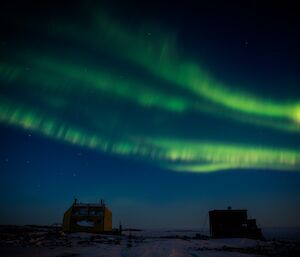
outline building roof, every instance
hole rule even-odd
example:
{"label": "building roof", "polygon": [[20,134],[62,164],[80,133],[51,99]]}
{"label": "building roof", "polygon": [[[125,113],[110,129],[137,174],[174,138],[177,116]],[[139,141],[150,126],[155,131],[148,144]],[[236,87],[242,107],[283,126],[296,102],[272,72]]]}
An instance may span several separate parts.
{"label": "building roof", "polygon": [[226,209],[222,210],[212,210],[208,212],[247,212],[247,209],[233,209],[235,210],[231,209]]}
{"label": "building roof", "polygon": [[103,204],[99,203],[74,203],[73,206],[80,207],[107,207]]}

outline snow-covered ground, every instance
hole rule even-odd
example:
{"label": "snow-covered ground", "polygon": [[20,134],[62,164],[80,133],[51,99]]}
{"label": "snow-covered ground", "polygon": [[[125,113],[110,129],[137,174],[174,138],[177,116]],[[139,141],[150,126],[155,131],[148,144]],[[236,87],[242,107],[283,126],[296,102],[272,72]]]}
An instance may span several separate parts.
{"label": "snow-covered ground", "polygon": [[252,256],[277,256],[287,257],[300,256],[300,246],[298,242],[273,240],[267,241],[263,241],[237,238],[231,239],[210,239],[203,236],[197,231],[180,231],[156,230],[134,231],[125,231],[123,235],[100,235],[85,233],[64,234],[59,228],[43,227],[0,227],[0,256],[7,257],[13,256],[32,257],[66,257],[77,256],[98,257],[102,256],[143,257],[181,257],[185,256],[190,257],[212,257],[239,256],[243,257]]}

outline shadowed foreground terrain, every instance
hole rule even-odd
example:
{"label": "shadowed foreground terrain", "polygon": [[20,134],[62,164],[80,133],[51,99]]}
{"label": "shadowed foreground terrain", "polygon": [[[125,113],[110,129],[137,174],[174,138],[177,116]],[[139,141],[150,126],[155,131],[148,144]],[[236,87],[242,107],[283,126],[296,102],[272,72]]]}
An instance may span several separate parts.
{"label": "shadowed foreground terrain", "polygon": [[16,226],[1,226],[0,231],[0,250],[1,256],[38,256],[45,257],[98,256],[159,256],[168,256],[172,257],[189,256],[217,256],[284,256],[295,257],[300,255],[300,246],[299,241],[275,240],[269,240],[263,241],[237,238],[231,239],[211,239],[205,236],[201,236],[199,232],[193,231],[125,231],[124,235],[104,235],[84,233],[79,233],[67,234],[63,233],[59,227]]}

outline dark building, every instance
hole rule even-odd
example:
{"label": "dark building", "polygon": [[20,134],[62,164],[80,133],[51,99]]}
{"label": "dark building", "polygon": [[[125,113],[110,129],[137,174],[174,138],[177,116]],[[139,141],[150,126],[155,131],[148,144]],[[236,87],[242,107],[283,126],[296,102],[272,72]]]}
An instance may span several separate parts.
{"label": "dark building", "polygon": [[108,208],[103,202],[94,204],[80,203],[77,202],[76,198],[73,205],[65,212],[63,220],[63,232],[84,232],[101,233],[105,233],[112,232],[112,212]]}
{"label": "dark building", "polygon": [[262,238],[262,234],[261,229],[257,228],[256,221],[255,219],[248,219],[247,214],[247,210],[233,210],[229,206],[227,210],[217,210],[209,211],[210,229],[211,236],[214,238],[225,238],[242,237],[249,238],[258,239]]}

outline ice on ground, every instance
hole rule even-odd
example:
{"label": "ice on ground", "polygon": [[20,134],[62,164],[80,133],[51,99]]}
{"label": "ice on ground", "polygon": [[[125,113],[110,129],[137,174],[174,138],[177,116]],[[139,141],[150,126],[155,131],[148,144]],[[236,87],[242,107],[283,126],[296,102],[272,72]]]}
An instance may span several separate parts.
{"label": "ice on ground", "polygon": [[169,231],[165,230],[127,231],[122,235],[106,235],[86,233],[79,233],[65,234],[58,228],[46,228],[18,227],[0,228],[0,256],[11,257],[33,257],[37,256],[42,257],[69,257],[74,256],[99,257],[103,256],[122,257],[184,257],[223,257],[227,256],[230,257],[279,256],[283,257],[288,256],[300,256],[300,247],[298,243],[286,241],[263,241],[239,238],[225,239],[210,239],[204,236],[201,236],[199,231]]}
{"label": "ice on ground", "polygon": [[77,225],[84,227],[94,227],[95,225],[95,223],[90,221],[82,220],[83,221],[79,221],[78,220]]}

